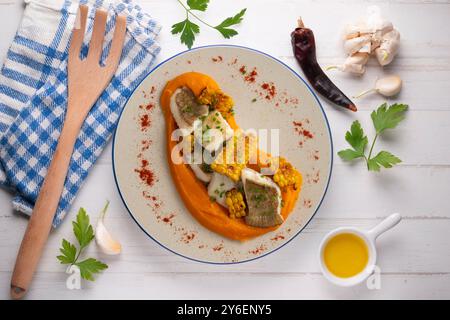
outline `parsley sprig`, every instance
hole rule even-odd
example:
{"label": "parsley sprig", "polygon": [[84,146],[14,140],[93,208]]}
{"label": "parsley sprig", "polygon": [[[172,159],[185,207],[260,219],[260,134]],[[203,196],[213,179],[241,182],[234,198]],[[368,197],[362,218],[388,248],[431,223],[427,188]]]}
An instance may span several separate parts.
{"label": "parsley sprig", "polygon": [[89,217],[84,209],[80,208],[75,221],[72,222],[73,227],[73,231],[78,242],[79,248],[65,239],[62,240],[62,244],[60,249],[61,255],[57,256],[57,258],[61,264],[76,265],[80,270],[80,274],[83,279],[94,281],[93,274],[97,273],[109,267],[106,264],[93,258],[88,258],[79,262],[80,255],[83,251],[91,242],[94,238],[94,233],[92,225],[90,224]]}
{"label": "parsley sprig", "polygon": [[402,161],[399,158],[387,151],[380,151],[377,155],[372,157],[374,146],[380,134],[386,130],[395,128],[405,117],[405,111],[407,110],[408,106],[404,104],[394,104],[388,107],[386,103],[384,103],[376,110],[371,113],[371,117],[376,133],[367,156],[366,155],[365,151],[368,144],[368,139],[363,130],[360,123],[357,120],[352,123],[350,130],[346,132],[345,138],[352,148],[339,151],[338,154],[343,160],[350,161],[360,158],[364,158],[367,164],[368,171],[380,171],[381,166],[385,168],[390,168]]}
{"label": "parsley sprig", "polygon": [[208,23],[201,19],[194,11],[206,12],[210,0],[187,0],[186,5],[180,0],[177,0],[180,5],[186,10],[186,19],[173,25],[171,31],[173,35],[181,33],[180,40],[184,44],[190,49],[191,49],[195,40],[195,36],[200,33],[200,27],[189,19],[190,15],[205,25],[220,32],[224,38],[228,39],[238,34],[236,30],[230,27],[241,22],[247,9],[243,9],[235,15],[224,20],[219,24],[215,26]]}

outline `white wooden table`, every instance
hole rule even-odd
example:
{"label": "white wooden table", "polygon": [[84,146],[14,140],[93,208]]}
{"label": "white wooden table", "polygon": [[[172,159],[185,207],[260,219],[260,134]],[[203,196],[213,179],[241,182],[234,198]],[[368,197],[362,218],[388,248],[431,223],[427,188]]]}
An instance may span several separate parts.
{"label": "white wooden table", "polygon": [[[216,266],[192,262],[170,253],[149,239],[130,218],[121,202],[113,180],[110,144],[93,169],[73,206],[72,214],[58,230],[52,234],[31,288],[28,298],[92,299],[97,298],[178,299],[216,298],[253,299],[305,298],[335,299],[450,298],[450,124],[450,1],[396,0],[391,1],[335,0],[246,0],[236,1],[214,0],[204,18],[213,22],[232,14],[244,7],[248,8],[244,22],[239,29],[240,34],[231,40],[224,40],[215,32],[203,27],[195,45],[225,43],[240,44],[264,51],[280,59],[300,72],[292,56],[289,35],[299,14],[315,32],[318,46],[318,57],[322,66],[341,62],[345,58],[339,46],[339,32],[344,23],[364,13],[367,6],[376,2],[401,32],[402,38],[400,55],[385,72],[400,74],[404,81],[404,88],[397,100],[411,105],[406,119],[396,130],[379,141],[377,148],[385,147],[404,160],[398,167],[378,173],[368,173],[363,164],[349,165],[336,158],[330,188],[323,204],[315,218],[297,238],[281,250],[254,262],[227,266]],[[317,261],[318,246],[323,234],[338,226],[356,226],[369,228],[394,211],[400,212],[404,219],[394,230],[378,240],[379,265],[382,272],[380,290],[368,290],[365,285],[348,289],[336,287],[326,281],[321,274]],[[93,283],[83,283],[83,289],[71,291],[65,288],[66,273],[55,257],[62,237],[72,239],[71,220],[79,207],[84,206],[94,219],[106,199],[112,200],[108,222],[114,234],[123,242],[123,253],[117,257],[102,257],[94,245],[89,249],[108,263],[110,268]],[[26,219],[12,211],[10,193],[0,190],[0,299],[8,298],[10,276],[19,244],[27,223]],[[184,18],[184,12],[174,0],[136,0],[164,25],[159,40],[162,46],[161,61],[185,49],[178,39],[170,34],[170,25]],[[323,102],[331,124],[335,150],[345,147],[344,134],[353,119],[359,119],[365,128],[371,128],[370,112],[384,100],[375,94],[360,101],[357,115],[339,111]],[[2,61],[18,26],[23,8],[19,2],[0,6],[0,57]],[[370,86],[383,71],[372,60],[368,72],[360,79],[336,72],[330,74],[344,91],[352,95]]]}

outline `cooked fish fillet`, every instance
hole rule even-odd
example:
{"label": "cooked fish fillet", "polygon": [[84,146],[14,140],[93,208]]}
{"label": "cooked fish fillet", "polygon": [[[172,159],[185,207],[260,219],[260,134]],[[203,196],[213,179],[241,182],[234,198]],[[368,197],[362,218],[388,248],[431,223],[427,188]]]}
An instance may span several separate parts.
{"label": "cooked fish fillet", "polygon": [[185,87],[181,87],[176,90],[171,96],[170,105],[171,112],[179,128],[185,131],[184,135],[191,133],[194,129],[194,122],[198,119],[207,115],[209,111],[208,106],[199,104],[194,94],[190,89]]}
{"label": "cooked fish fillet", "polygon": [[202,142],[199,141],[206,150],[210,152],[214,152],[219,150],[223,145],[224,142],[228,141],[232,137],[234,132],[228,123],[223,117],[220,112],[216,111],[212,111],[203,119],[202,126]]}
{"label": "cooked fish fillet", "polygon": [[281,224],[283,222],[283,218],[280,213],[281,211],[281,192],[279,188],[272,180],[249,168],[242,169],[241,177],[248,208],[248,213],[245,218],[246,224],[257,227],[269,227]]}
{"label": "cooked fish fillet", "polygon": [[226,192],[236,187],[236,184],[231,179],[224,175],[214,172],[212,176],[211,180],[208,186],[208,195],[218,203],[226,208],[225,198],[226,200]]}

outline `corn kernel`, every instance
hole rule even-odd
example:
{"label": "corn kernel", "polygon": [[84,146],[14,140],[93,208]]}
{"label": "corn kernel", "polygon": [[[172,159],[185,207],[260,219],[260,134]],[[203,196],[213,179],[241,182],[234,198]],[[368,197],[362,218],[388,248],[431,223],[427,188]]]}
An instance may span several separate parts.
{"label": "corn kernel", "polygon": [[283,158],[279,158],[278,168],[275,173],[273,177],[274,182],[276,182],[281,188],[285,188],[292,187],[295,191],[301,186],[302,180],[301,174],[288,162]]}
{"label": "corn kernel", "polygon": [[233,189],[226,192],[226,203],[228,206],[229,214],[230,218],[238,218],[242,217],[246,215],[246,205],[243,199],[243,196],[241,192],[236,189]]}

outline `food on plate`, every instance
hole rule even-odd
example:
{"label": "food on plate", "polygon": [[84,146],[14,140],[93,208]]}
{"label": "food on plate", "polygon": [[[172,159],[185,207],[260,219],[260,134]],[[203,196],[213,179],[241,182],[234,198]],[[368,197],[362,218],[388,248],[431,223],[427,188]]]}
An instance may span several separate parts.
{"label": "food on plate", "polygon": [[356,96],[354,98],[358,98],[370,93],[376,92],[386,97],[391,97],[397,95],[401,90],[402,86],[402,82],[401,78],[397,75],[390,75],[376,80],[374,88],[364,91]]}
{"label": "food on plate", "polygon": [[248,168],[242,169],[242,181],[248,206],[248,213],[245,217],[245,220],[248,225],[259,227],[267,227],[281,224],[283,222],[283,218],[280,213],[281,209],[281,192],[277,184],[273,180],[262,175],[258,172]]}
{"label": "food on plate", "polygon": [[185,87],[182,87],[177,89],[171,98],[170,107],[172,114],[176,121],[179,128],[186,130],[186,134],[191,133],[194,129],[194,122],[201,117],[208,115],[208,106],[198,103],[196,98],[190,89]]}
{"label": "food on plate", "polygon": [[[302,182],[301,173],[284,158],[273,156],[257,148],[257,140],[255,136],[240,129],[234,118],[233,99],[221,90],[218,84],[209,76],[195,72],[189,72],[180,75],[167,83],[161,95],[161,104],[164,112],[166,127],[168,163],[176,187],[189,212],[204,226],[214,232],[231,239],[242,241],[256,237],[275,230],[285,221],[294,207],[300,193]],[[181,153],[184,163],[179,163],[172,160],[173,150]],[[172,139],[173,131],[181,128],[182,134],[179,141]]]}
{"label": "food on plate", "polygon": [[315,39],[312,30],[304,27],[303,21],[299,18],[298,26],[291,34],[291,41],[294,54],[296,59],[308,80],[315,90],[331,102],[337,105],[348,109],[352,111],[357,111],[355,104],[331,81],[321,68],[316,59]]}

